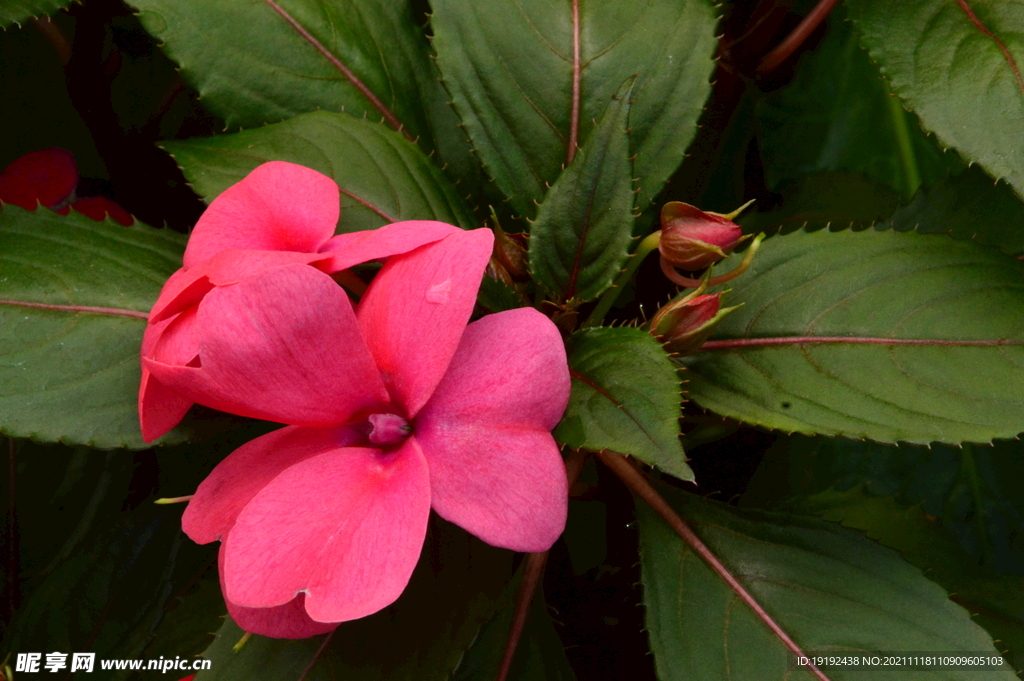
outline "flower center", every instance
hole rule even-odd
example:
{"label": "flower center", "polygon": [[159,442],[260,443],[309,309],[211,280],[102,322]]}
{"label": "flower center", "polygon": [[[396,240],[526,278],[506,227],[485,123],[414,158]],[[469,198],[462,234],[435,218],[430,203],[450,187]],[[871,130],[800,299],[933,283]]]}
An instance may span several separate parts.
{"label": "flower center", "polygon": [[412,432],[412,427],[406,419],[398,415],[390,413],[379,413],[369,415],[367,419],[372,427],[368,437],[373,444],[391,445],[398,444],[404,441]]}

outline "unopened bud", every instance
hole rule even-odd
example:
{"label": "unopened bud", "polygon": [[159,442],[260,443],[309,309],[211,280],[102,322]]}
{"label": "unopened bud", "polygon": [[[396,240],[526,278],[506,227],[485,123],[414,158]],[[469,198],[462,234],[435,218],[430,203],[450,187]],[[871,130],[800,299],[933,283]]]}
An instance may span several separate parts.
{"label": "unopened bud", "polygon": [[651,323],[650,332],[663,343],[668,351],[681,355],[691,354],[699,349],[708,338],[717,324],[726,316],[740,306],[721,309],[721,294],[690,295],[670,302],[657,312]]}
{"label": "unopened bud", "polygon": [[[491,263],[491,267],[498,271],[504,270],[509,280],[505,283],[529,281],[530,277],[527,262],[526,234],[508,234],[495,222],[495,236]],[[505,281],[505,277],[499,276],[494,276],[494,278]]]}
{"label": "unopened bud", "polygon": [[660,255],[673,266],[690,271],[702,270],[725,258],[738,245],[748,237],[743,234],[741,228],[729,219],[735,216],[739,211],[727,216],[702,211],[691,205],[680,202],[668,202],[661,210],[662,229],[659,246]]}

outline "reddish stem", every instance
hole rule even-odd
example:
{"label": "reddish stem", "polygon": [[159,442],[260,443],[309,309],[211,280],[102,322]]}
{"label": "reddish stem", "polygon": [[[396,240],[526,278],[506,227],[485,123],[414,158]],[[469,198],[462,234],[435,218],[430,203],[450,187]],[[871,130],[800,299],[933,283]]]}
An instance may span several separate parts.
{"label": "reddish stem", "polygon": [[989,30],[979,19],[968,4],[966,0],[956,0],[958,4],[965,13],[974,26],[987,37],[991,39],[1001,51],[1005,59],[1013,72],[1020,90],[1024,95],[1024,80],[1014,58],[1004,43]]}
{"label": "reddish stem", "polygon": [[18,301],[0,299],[0,305],[9,305],[39,309],[43,309],[68,312],[100,314],[106,315],[125,316],[148,320],[148,313],[124,309],[88,306],[56,305]]}
{"label": "reddish stem", "polygon": [[336,629],[329,632],[325,637],[322,643],[297,680],[298,681],[304,681],[306,677],[321,655],[337,630]]}
{"label": "reddish stem", "polygon": [[580,33],[579,0],[572,0],[573,26],[573,61],[572,84],[572,104],[569,137],[567,152],[567,164],[572,162],[575,155],[578,142],[578,133],[580,110],[581,88],[580,43]]}
{"label": "reddish stem", "polygon": [[778,67],[796,51],[837,5],[839,0],[820,0],[812,10],[788,36],[776,47],[767,54],[757,66],[756,71],[760,76],[769,73]]}
{"label": "reddish stem", "polygon": [[[677,513],[651,485],[643,474],[639,471],[621,454],[606,450],[596,452],[596,456],[618,476],[629,488],[652,507],[672,528],[697,555],[701,557],[718,576],[730,586],[733,590],[792,652],[799,657],[806,657],[805,653],[771,617]],[[821,681],[829,681],[828,677],[815,666],[809,663],[807,669]]]}
{"label": "reddish stem", "polygon": [[[506,681],[514,659],[518,644],[525,626],[534,595],[542,577],[548,555],[547,551],[539,553],[527,553],[525,560],[524,575],[516,594],[516,605],[500,668],[495,681]],[[581,451],[574,451],[567,457],[566,464],[568,487],[571,488],[581,473],[587,454]]]}
{"label": "reddish stem", "polygon": [[345,190],[346,189],[339,188],[340,193],[348,197],[372,211],[390,223],[396,222],[397,220],[373,204],[355,194]]}
{"label": "reddish stem", "polygon": [[1024,341],[998,340],[959,340],[876,338],[872,337],[794,336],[795,337],[749,338],[709,341],[700,346],[702,350],[726,350],[747,347],[762,347],[813,344],[863,344],[886,345],[923,345],[946,346],[1013,346],[1024,345]]}

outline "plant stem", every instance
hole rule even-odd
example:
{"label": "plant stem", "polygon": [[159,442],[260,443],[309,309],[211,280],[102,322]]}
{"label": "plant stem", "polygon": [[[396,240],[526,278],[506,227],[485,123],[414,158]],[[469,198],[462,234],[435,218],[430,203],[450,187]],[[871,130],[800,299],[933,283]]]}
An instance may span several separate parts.
{"label": "plant stem", "polygon": [[891,95],[889,99],[889,107],[899,148],[901,163],[907,185],[907,195],[912,196],[921,184],[921,179],[916,157],[912,144],[906,114],[899,98]]}
{"label": "plant stem", "polygon": [[757,66],[756,71],[758,75],[763,75],[771,72],[779,66],[794,53],[829,14],[837,4],[839,0],[821,0],[791,33],[776,47],[767,54]]}
{"label": "plant stem", "polygon": [[[694,552],[704,560],[718,576],[730,586],[733,590],[773,632],[789,650],[799,657],[806,657],[805,653],[771,617],[728,569],[654,488],[648,481],[643,473],[638,470],[621,454],[607,450],[596,452],[597,457],[607,466],[638,496],[650,505],[672,528]],[[806,668],[821,681],[830,681],[816,666],[810,664]]]}
{"label": "plant stem", "polygon": [[[537,587],[543,574],[549,551],[538,553],[530,553],[526,555],[525,562],[524,575],[516,594],[516,605],[500,668],[495,681],[506,681],[514,659],[518,644],[525,626]],[[568,488],[571,488],[579,476],[586,461],[587,453],[582,451],[574,451],[567,457],[566,464]]]}
{"label": "plant stem", "polygon": [[659,246],[661,232],[659,230],[644,238],[640,243],[626,266],[612,285],[612,287],[603,294],[597,305],[584,323],[583,328],[600,325],[606,315],[623,289],[647,255]]}

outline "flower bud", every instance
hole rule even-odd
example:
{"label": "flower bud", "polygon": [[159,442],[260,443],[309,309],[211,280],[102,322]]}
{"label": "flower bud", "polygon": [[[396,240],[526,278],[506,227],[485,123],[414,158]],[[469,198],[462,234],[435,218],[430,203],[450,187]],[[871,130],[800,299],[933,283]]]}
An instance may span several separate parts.
{"label": "flower bud", "polygon": [[660,255],[673,266],[689,271],[702,270],[725,258],[739,244],[746,238],[740,227],[727,218],[735,215],[726,216],[702,211],[691,205],[680,202],[668,202],[661,211],[662,231],[659,246]]}
{"label": "flower bud", "polygon": [[690,295],[670,302],[658,311],[652,320],[649,331],[663,343],[668,351],[681,355],[691,354],[699,349],[708,338],[720,320],[740,306],[721,309],[721,293],[701,295]]}

